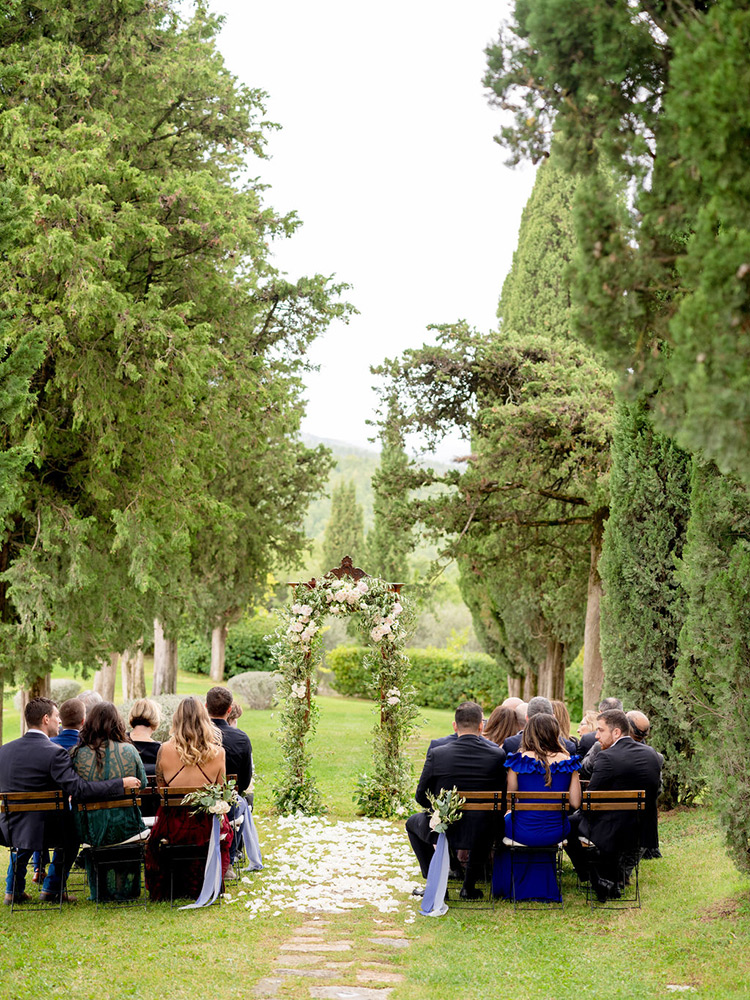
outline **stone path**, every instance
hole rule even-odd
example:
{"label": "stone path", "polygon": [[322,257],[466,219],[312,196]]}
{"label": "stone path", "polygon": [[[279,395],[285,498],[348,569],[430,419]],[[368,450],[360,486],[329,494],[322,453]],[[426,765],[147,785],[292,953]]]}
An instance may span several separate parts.
{"label": "stone path", "polygon": [[[396,952],[409,946],[409,942],[398,929],[390,927],[376,928],[373,936],[364,939],[368,959],[358,959],[354,940],[340,935],[333,922],[321,916],[310,915],[289,940],[283,943],[275,960],[273,973],[255,983],[254,994],[260,1000],[279,1000],[286,996],[304,996],[314,1000],[388,1000],[395,984],[403,982],[404,976],[396,971],[391,960]],[[370,958],[374,951],[377,959]]]}

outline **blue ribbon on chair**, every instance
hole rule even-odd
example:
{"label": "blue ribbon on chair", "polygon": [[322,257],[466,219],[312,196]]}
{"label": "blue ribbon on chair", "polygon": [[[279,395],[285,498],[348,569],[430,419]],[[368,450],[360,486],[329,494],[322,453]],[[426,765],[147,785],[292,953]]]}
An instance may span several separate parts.
{"label": "blue ribbon on chair", "polygon": [[444,899],[447,886],[449,870],[449,852],[446,834],[441,832],[438,837],[436,848],[429,867],[420,913],[425,916],[439,917],[445,915],[448,911]]}
{"label": "blue ribbon on chair", "polygon": [[263,866],[257,831],[254,824],[251,811],[246,800],[240,797],[236,805],[236,813],[243,816],[241,831],[248,860],[248,865],[241,871],[250,871],[261,870]]}
{"label": "blue ribbon on chair", "polygon": [[220,893],[222,881],[222,871],[220,837],[220,829],[221,823],[219,815],[213,815],[212,820],[212,826],[204,874],[204,882],[198,898],[195,902],[180,907],[181,910],[202,907],[215,902]]}

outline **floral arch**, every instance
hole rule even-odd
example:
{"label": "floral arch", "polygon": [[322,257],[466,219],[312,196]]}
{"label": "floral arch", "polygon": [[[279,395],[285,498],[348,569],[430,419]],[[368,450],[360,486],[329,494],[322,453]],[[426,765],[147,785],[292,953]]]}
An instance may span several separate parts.
{"label": "floral arch", "polygon": [[281,678],[280,695],[284,698],[279,735],[283,753],[283,771],[274,791],[276,809],[282,813],[319,813],[325,808],[310,768],[311,756],[306,742],[315,730],[318,710],[314,701],[317,667],[322,657],[321,627],[327,616],[346,617],[354,615],[365,643],[370,647],[364,664],[372,671],[374,690],[378,699],[379,719],[373,731],[373,774],[362,774],[357,781],[355,797],[364,815],[385,818],[404,814],[412,798],[412,770],[403,750],[414,728],[418,711],[413,700],[413,689],[407,686],[408,662],[403,650],[413,617],[408,601],[400,596],[400,584],[392,584],[354,567],[350,558],[346,556],[339,567],[317,580],[292,585],[292,601],[282,612],[284,619],[277,648]]}

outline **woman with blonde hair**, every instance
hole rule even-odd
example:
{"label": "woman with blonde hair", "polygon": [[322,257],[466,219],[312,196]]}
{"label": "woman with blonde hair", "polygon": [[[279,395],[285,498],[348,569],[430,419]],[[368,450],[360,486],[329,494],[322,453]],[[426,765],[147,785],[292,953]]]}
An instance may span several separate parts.
{"label": "woman with blonde hair", "polygon": [[498,705],[492,712],[483,730],[484,737],[502,747],[504,740],[518,732],[518,726],[516,714],[513,709]]}
{"label": "woman with blonde hair", "polygon": [[151,699],[144,698],[135,700],[129,712],[130,739],[141,757],[147,776],[151,776],[155,774],[156,761],[161,743],[153,739],[153,734],[159,726],[161,719],[161,713],[159,705]]}
{"label": "woman with blonde hair", "polygon": [[[173,716],[169,739],[161,745],[156,762],[157,786],[197,787],[225,782],[226,778],[226,761],[220,732],[212,722],[204,705],[197,698],[190,696],[180,702]],[[208,845],[211,833],[211,817],[204,813],[193,814],[190,807],[159,808],[146,852],[146,880],[151,899],[170,899],[170,876],[162,857],[163,847],[183,844],[193,846]],[[205,858],[186,861],[174,872],[174,896],[197,899],[202,887],[205,864]],[[231,841],[231,829],[225,815],[222,819],[221,860],[223,877],[229,866],[229,848]]]}
{"label": "woman with blonde hair", "polygon": [[551,702],[555,718],[556,718],[560,728],[560,732],[563,739],[570,739],[571,735],[571,722],[569,713],[564,703],[559,700],[552,700]]}

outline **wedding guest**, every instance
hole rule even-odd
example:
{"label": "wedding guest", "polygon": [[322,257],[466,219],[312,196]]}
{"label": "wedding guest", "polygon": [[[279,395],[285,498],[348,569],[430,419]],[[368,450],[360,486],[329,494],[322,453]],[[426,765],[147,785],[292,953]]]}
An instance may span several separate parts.
{"label": "wedding guest", "polygon": [[[554,716],[554,709],[551,701],[545,697],[541,696],[536,696],[530,699],[527,707],[525,724],[531,718],[538,714],[545,714]],[[520,748],[523,731],[506,739],[503,744],[503,748],[507,754],[518,752]],[[577,753],[577,747],[572,739],[563,737],[562,740],[563,745],[570,755]]]}
{"label": "wedding guest", "polygon": [[[189,696],[180,702],[172,718],[170,738],[161,745],[157,758],[156,777],[158,786],[197,787],[225,782],[226,778],[226,757],[219,730],[212,722],[204,705],[195,697]],[[195,814],[189,806],[160,807],[146,848],[146,883],[152,900],[170,899],[170,870],[167,858],[163,856],[164,844],[209,845],[213,819],[206,813]],[[197,899],[202,887],[206,859],[189,859],[174,869],[174,896]],[[221,822],[222,837],[220,841],[222,876],[226,875],[229,865],[229,850],[233,831],[224,815]]]}
{"label": "wedding guest", "polygon": [[[92,708],[81,730],[79,744],[71,752],[72,764],[79,776],[88,782],[130,776],[138,777],[141,787],[146,786],[146,774],[138,752],[128,739],[123,718],[115,706],[108,702],[102,702]],[[94,848],[120,843],[139,834],[146,829],[137,806],[78,812],[74,816],[80,839]],[[94,866],[89,852],[83,852],[92,900],[108,900],[137,898],[141,893],[140,860],[109,865],[101,864]]]}
{"label": "wedding guest", "polygon": [[61,723],[61,728],[57,736],[51,737],[51,742],[68,750],[72,749],[78,744],[80,731],[84,723],[86,711],[83,701],[79,698],[74,698],[64,701],[60,706],[59,711]]}
{"label": "wedding guest", "polygon": [[153,739],[153,734],[159,726],[161,719],[161,713],[159,705],[151,699],[144,698],[134,701],[129,713],[130,739],[141,757],[147,777],[155,775],[157,756],[161,743]]}
{"label": "wedding guest", "polygon": [[571,739],[571,723],[569,713],[565,705],[562,701],[553,699],[552,704],[554,715],[558,722],[562,738],[567,739]]}
{"label": "wedding guest", "polygon": [[84,703],[87,713],[97,704],[102,703],[104,699],[102,697],[99,693],[93,690],[87,690],[80,693],[77,697]]}
{"label": "wedding guest", "polygon": [[501,747],[506,738],[517,732],[517,720],[514,708],[501,705],[493,710],[485,724],[483,734],[487,738]]}
{"label": "wedding guest", "polygon": [[230,726],[237,728],[239,718],[243,715],[243,710],[237,701],[233,701],[228,715],[227,716],[227,721]]}

